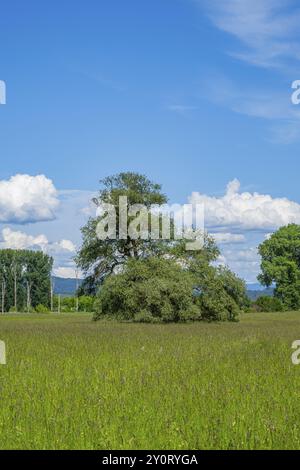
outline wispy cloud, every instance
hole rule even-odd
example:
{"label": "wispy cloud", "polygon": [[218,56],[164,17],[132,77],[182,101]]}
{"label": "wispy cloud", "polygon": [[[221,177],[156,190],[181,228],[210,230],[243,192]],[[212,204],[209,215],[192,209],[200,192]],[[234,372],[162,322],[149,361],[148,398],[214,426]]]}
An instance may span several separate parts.
{"label": "wispy cloud", "polygon": [[239,50],[230,51],[231,54],[238,58],[259,66],[268,67],[281,67],[291,60],[300,60],[300,41],[299,32],[300,12],[299,3],[294,0],[209,0],[209,2],[197,1],[199,5],[205,8],[208,15],[215,26],[237,38],[242,44],[243,48]]}
{"label": "wispy cloud", "polygon": [[273,125],[270,130],[271,134],[270,138],[271,142],[281,144],[290,144],[295,143],[300,141],[300,121],[295,120],[285,121],[285,122]]}
{"label": "wispy cloud", "polygon": [[180,104],[173,104],[167,106],[167,110],[185,116],[192,111],[194,111],[198,109],[198,107],[196,106]]}
{"label": "wispy cloud", "polygon": [[82,75],[84,75],[89,79],[99,83],[101,85],[106,88],[108,88],[114,91],[119,92],[123,92],[127,89],[126,88],[123,84],[117,81],[107,77],[100,73],[90,73],[85,71],[81,71]]}
{"label": "wispy cloud", "polygon": [[[249,64],[272,70],[272,84],[268,87],[256,87],[248,83],[246,89],[244,83],[240,84],[221,75],[211,77],[202,86],[202,97],[208,98],[213,102],[228,108],[234,112],[255,118],[269,120],[267,140],[277,144],[291,144],[300,140],[300,108],[291,103],[292,90],[285,79],[282,89],[282,74],[289,77],[290,83],[297,78],[300,64],[300,4],[295,0],[193,0],[208,17],[215,27],[236,39],[236,46],[231,46],[231,50],[223,51],[234,57]],[[274,87],[276,80],[273,73],[275,69],[280,72],[281,80],[276,90]]]}
{"label": "wispy cloud", "polygon": [[253,117],[257,117],[270,120],[276,120],[280,119],[295,120],[300,119],[300,108],[292,104],[291,99],[291,94],[292,90],[288,89],[284,91],[275,91],[271,89],[256,89],[249,86],[247,88],[243,87],[226,77],[220,75],[217,77],[210,77],[203,81],[201,89],[201,97],[206,98],[215,103],[229,108],[235,112]]}
{"label": "wispy cloud", "polygon": [[242,243],[246,241],[245,235],[243,234],[237,234],[225,232],[220,232],[218,233],[212,233],[210,234],[218,244],[222,245],[233,244],[238,244]]}
{"label": "wispy cloud", "polygon": [[223,75],[208,77],[202,84],[200,98],[207,99],[220,106],[225,107],[237,113],[254,118],[258,118],[268,121],[268,133],[266,140],[279,144],[290,144],[300,140],[300,106],[296,106],[292,104],[291,99],[292,89],[288,87],[284,90],[279,91],[269,88],[263,89],[251,88],[251,86],[243,87]]}

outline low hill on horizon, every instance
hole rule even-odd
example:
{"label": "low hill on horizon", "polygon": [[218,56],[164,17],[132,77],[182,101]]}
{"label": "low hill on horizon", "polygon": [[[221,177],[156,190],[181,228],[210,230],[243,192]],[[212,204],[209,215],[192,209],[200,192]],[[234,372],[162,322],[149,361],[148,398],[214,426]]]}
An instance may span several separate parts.
{"label": "low hill on horizon", "polygon": [[[76,292],[76,279],[72,278],[63,278],[55,276],[53,276],[54,292],[55,295],[72,296],[74,296]],[[82,279],[78,279],[78,285],[82,284]]]}
{"label": "low hill on horizon", "polygon": [[274,289],[271,287],[259,289],[252,289],[247,286],[247,294],[249,298],[253,301],[257,300],[259,297],[264,296],[268,296],[272,297],[273,295]]}

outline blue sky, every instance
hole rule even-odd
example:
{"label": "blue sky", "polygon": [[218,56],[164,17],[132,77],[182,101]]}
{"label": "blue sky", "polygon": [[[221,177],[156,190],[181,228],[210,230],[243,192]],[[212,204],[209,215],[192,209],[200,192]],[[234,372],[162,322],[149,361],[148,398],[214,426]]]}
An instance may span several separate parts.
{"label": "blue sky", "polygon": [[[300,221],[300,191],[298,183],[300,128],[300,108],[291,103],[291,83],[300,77],[300,9],[294,0],[162,0],[58,1],[47,2],[10,0],[1,4],[0,31],[1,56],[0,77],[7,85],[7,104],[0,107],[0,196],[7,191],[7,184],[16,175],[44,175],[45,180],[33,185],[40,201],[43,184],[51,179],[59,204],[48,198],[50,214],[42,215],[39,209],[22,218],[12,212],[20,210],[17,202],[8,213],[0,202],[0,231],[5,230],[1,246],[28,246],[41,243],[40,234],[45,235],[44,245],[56,258],[56,272],[64,275],[72,273],[71,246],[61,242],[67,240],[78,246],[80,239],[79,227],[86,221],[90,197],[97,188],[99,179],[120,171],[139,171],[161,183],[172,202],[183,203],[192,198],[207,196],[209,230],[213,220],[214,232],[227,234],[221,243],[224,262],[249,281],[254,281],[259,268],[256,245],[281,224]],[[17,184],[25,191],[31,180],[10,183],[10,200],[21,194]],[[226,186],[236,178],[240,183],[226,200]],[[228,234],[243,236],[230,238]],[[33,195],[29,204],[35,204]],[[248,226],[243,219],[252,221]]]}

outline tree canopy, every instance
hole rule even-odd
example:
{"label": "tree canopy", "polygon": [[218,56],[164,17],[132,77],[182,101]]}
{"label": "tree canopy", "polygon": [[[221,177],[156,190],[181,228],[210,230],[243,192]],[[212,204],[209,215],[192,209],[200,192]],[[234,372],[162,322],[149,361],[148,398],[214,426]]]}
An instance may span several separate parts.
{"label": "tree canopy", "polygon": [[178,260],[153,257],[141,260],[129,260],[121,273],[107,277],[99,290],[95,304],[96,313],[94,318],[97,320],[107,316],[112,316],[121,320],[130,320],[142,322],[179,322],[203,320],[212,321],[234,321],[238,318],[239,312],[246,302],[245,288],[243,283],[227,270],[218,269],[211,266],[207,263],[200,266],[198,270],[192,270],[182,265]]}
{"label": "tree canopy", "polygon": [[96,320],[104,315],[113,316],[122,320],[132,320],[146,322],[153,322],[158,321],[169,322],[195,318],[200,319],[200,311],[196,306],[193,300],[193,276],[172,261],[153,257],[145,260],[129,260],[122,273],[108,277],[100,289],[96,304]]}
{"label": "tree canopy", "polygon": [[117,225],[116,239],[110,239],[102,240],[98,238],[96,228],[103,215],[88,219],[88,223],[82,228],[83,243],[77,257],[77,264],[87,275],[86,279],[81,288],[81,292],[95,293],[96,286],[102,283],[106,276],[110,274],[118,267],[124,264],[128,259],[133,258],[137,259],[157,253],[161,250],[161,243],[151,240],[134,240],[129,236],[125,239],[120,239],[119,235],[119,200],[120,196],[126,196],[130,205],[137,204],[142,204],[149,208],[155,204],[161,205],[167,203],[167,198],[161,191],[161,186],[152,182],[143,175],[130,172],[108,177],[100,181],[101,187],[97,198],[94,199],[95,204],[99,206],[104,203],[112,204],[116,209]]}
{"label": "tree canopy", "polygon": [[[175,237],[175,220],[171,221],[171,237],[167,239],[160,237],[156,239],[130,236],[130,231],[126,231],[126,237],[119,237],[119,223],[116,224],[116,238],[99,239],[97,235],[97,224],[106,216],[102,212],[96,217],[90,218],[86,226],[82,228],[83,243],[77,257],[77,264],[87,275],[80,292],[97,293],[95,320],[107,315],[113,315],[124,320],[145,321],[152,321],[221,320],[235,320],[246,301],[245,284],[226,268],[217,268],[211,264],[217,260],[220,253],[214,239],[207,234],[203,234],[203,243],[200,249],[194,250],[187,249],[187,239]],[[167,202],[167,197],[161,192],[161,186],[150,181],[145,176],[134,173],[122,173],[102,180],[101,188],[95,203],[99,206],[103,203],[111,204],[118,210],[120,197],[127,196],[129,204],[143,204],[148,210],[154,205],[161,206]],[[132,221],[128,216],[127,225]]]}
{"label": "tree canopy", "polygon": [[20,311],[31,307],[35,308],[37,305],[42,304],[46,306],[50,306],[50,284],[53,259],[44,253],[30,250],[14,250],[9,249],[5,250],[0,250],[0,289],[1,307],[4,306],[4,311],[8,311],[13,308]]}
{"label": "tree canopy", "polygon": [[[146,239],[141,238],[135,239],[128,234],[125,239],[120,238],[119,225],[119,206],[120,196],[126,196],[129,205],[142,204],[149,210],[154,205],[162,206],[168,202],[167,196],[162,193],[161,185],[151,182],[146,176],[130,172],[105,178],[100,181],[101,187],[98,197],[93,201],[99,206],[104,203],[112,204],[116,209],[116,238],[101,240],[97,235],[97,225],[104,216],[103,214],[91,218],[82,229],[83,242],[76,259],[79,267],[87,275],[81,287],[80,293],[95,294],[99,285],[103,282],[105,278],[122,267],[129,259],[144,259],[154,256],[163,256],[168,254],[177,258],[181,257],[187,259],[189,255],[184,246],[185,240],[175,240],[174,231],[174,222],[171,221],[170,239],[168,240],[162,238],[154,239],[150,237]],[[214,261],[220,252],[211,237],[206,236],[201,254],[202,259]],[[133,218],[128,217],[127,228]]]}
{"label": "tree canopy", "polygon": [[259,246],[259,252],[262,258],[261,267],[261,273],[257,278],[263,285],[268,286],[275,284],[274,295],[282,301],[286,308],[293,309],[300,309],[300,226],[295,224],[291,224],[282,227],[273,234]]}

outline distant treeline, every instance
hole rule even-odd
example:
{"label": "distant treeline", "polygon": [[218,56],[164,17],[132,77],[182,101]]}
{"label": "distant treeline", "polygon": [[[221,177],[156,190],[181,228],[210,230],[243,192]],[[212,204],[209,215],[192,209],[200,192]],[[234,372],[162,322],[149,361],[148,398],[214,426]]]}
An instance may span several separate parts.
{"label": "distant treeline", "polygon": [[67,296],[74,296],[76,295],[77,287],[80,287],[82,283],[81,279],[78,280],[70,278],[62,278],[54,276],[52,277],[53,283],[54,294],[58,295]]}
{"label": "distant treeline", "polygon": [[14,250],[9,249],[5,250],[0,250],[0,312],[15,311],[24,311],[34,309],[41,304],[50,308],[51,300],[51,273],[53,265],[53,258],[43,253],[29,250]]}

